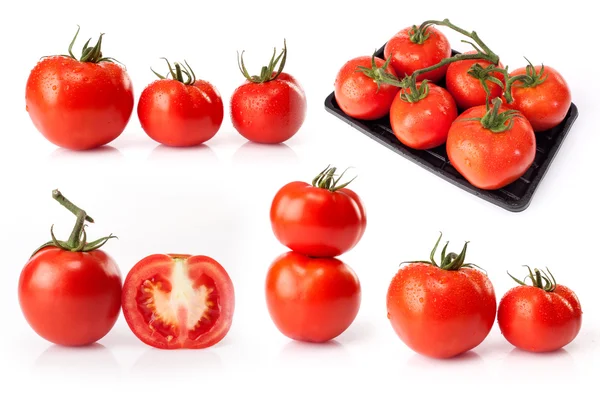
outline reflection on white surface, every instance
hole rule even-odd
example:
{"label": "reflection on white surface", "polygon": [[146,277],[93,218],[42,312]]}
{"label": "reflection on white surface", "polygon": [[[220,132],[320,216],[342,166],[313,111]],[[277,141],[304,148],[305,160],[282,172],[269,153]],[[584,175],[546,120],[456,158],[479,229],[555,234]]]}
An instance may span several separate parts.
{"label": "reflection on white surface", "polygon": [[145,379],[150,378],[163,379],[167,376],[179,377],[184,376],[196,377],[207,373],[222,371],[223,365],[222,360],[218,354],[209,349],[200,349],[194,350],[188,349],[168,350],[164,350],[153,348],[148,348],[136,361],[132,367],[131,372],[132,376]]}
{"label": "reflection on white surface", "polygon": [[215,151],[210,146],[203,144],[191,147],[170,147],[161,144],[155,147],[150,154],[148,158],[149,161],[174,162],[183,158],[187,161],[192,160],[201,164],[212,165],[219,163],[219,159]]}
{"label": "reflection on white surface", "polygon": [[327,370],[334,368],[340,368],[340,366],[349,367],[352,365],[352,356],[345,347],[338,340],[333,340],[323,343],[311,343],[296,341],[293,340],[282,347],[278,360],[282,367],[287,368],[310,369],[316,368]]}
{"label": "reflection on white surface", "polygon": [[563,349],[547,353],[531,353],[514,348],[506,356],[502,365],[503,375],[507,378],[518,384],[526,384],[540,378],[544,380],[555,379],[558,381],[565,381],[574,382],[579,379],[579,373],[577,365],[572,356],[567,350]]}
{"label": "reflection on white surface", "polygon": [[474,351],[469,351],[455,357],[446,359],[437,359],[424,356],[416,353],[408,359],[408,365],[410,367],[428,369],[432,367],[451,368],[455,368],[458,366],[467,366],[470,368],[480,368],[485,363],[482,357]]}
{"label": "reflection on white surface", "polygon": [[102,162],[106,162],[106,160],[115,161],[123,158],[121,151],[114,147],[109,145],[105,145],[95,149],[80,151],[75,151],[62,148],[58,148],[51,153],[50,154],[48,160],[50,161],[79,160],[83,159],[90,160],[102,160]]}
{"label": "reflection on white surface", "polygon": [[110,377],[117,378],[120,374],[120,367],[112,352],[100,344],[96,343],[89,346],[81,347],[65,347],[56,345],[52,345],[48,348],[36,359],[31,372],[37,377],[44,378],[67,375],[76,378],[93,378],[99,374],[105,377]]}
{"label": "reflection on white surface", "polygon": [[235,151],[232,158],[233,163],[243,165],[250,164],[254,165],[258,164],[271,166],[283,163],[296,163],[299,159],[297,154],[291,147],[284,143],[278,144],[262,144],[251,142],[246,142]]}

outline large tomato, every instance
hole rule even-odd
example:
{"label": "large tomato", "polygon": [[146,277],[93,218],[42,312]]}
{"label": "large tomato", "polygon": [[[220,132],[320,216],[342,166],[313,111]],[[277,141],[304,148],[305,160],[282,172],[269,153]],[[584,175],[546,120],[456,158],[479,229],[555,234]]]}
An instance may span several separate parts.
{"label": "large tomato", "polygon": [[351,117],[364,120],[374,120],[387,116],[395,96],[399,92],[399,87],[389,84],[390,79],[398,79],[389,63],[377,57],[362,56],[349,61],[339,70],[335,83],[335,98],[342,111]]}
{"label": "large tomato", "polygon": [[[392,59],[392,65],[398,76],[402,79],[407,75],[411,75],[417,70],[423,69],[434,65],[451,56],[451,47],[449,42],[445,35],[437,29],[432,26],[419,27],[414,26],[403,29],[391,38],[386,44],[384,51],[385,59]],[[425,79],[435,82],[440,81],[444,76],[449,66],[445,65],[430,71],[418,75],[417,80],[420,81]]]}
{"label": "large tomato", "polygon": [[58,146],[73,150],[81,150],[92,149],[106,144],[117,138],[124,130],[132,113],[134,101],[132,85],[129,77],[124,68],[101,54],[102,35],[94,47],[84,47],[81,59],[77,61],[72,52],[73,42],[69,49],[70,56],[59,56],[45,57],[34,67],[29,76],[26,87],[26,108],[35,126],[49,141]]}
{"label": "large tomato", "polygon": [[521,76],[523,80],[517,80],[512,86],[511,92],[513,101],[506,106],[519,110],[529,121],[536,132],[548,130],[560,124],[566,116],[571,105],[571,95],[569,87],[563,77],[553,68],[546,66],[536,66],[530,65],[511,72],[510,79]]}
{"label": "large tomato", "polygon": [[215,136],[221,125],[224,113],[222,99],[216,88],[208,82],[203,80],[197,80],[193,71],[190,67],[175,63],[175,70],[168,62],[170,78],[156,74],[160,79],[150,84],[141,94],[137,110],[140,122],[144,130],[151,138],[164,145],[180,147],[193,146],[203,143]]}
{"label": "large tomato", "polygon": [[[446,75],[446,88],[454,98],[459,108],[465,110],[477,106],[486,104],[487,95],[481,80],[477,77],[471,75],[469,72],[475,64],[479,64],[482,79],[486,76],[491,76],[504,84],[504,75],[497,71],[489,73],[485,72],[485,69],[494,65],[490,62],[483,59],[477,59],[473,60],[462,60],[451,63],[448,68]],[[501,96],[503,91],[503,87],[494,82],[486,79],[486,85],[490,92],[490,100]],[[475,54],[474,50],[463,54]],[[500,62],[496,67],[503,68]]]}
{"label": "large tomato", "polygon": [[445,89],[430,83],[426,83],[428,89],[423,92],[423,83],[417,83],[417,91],[422,91],[422,95],[418,93],[414,100],[406,99],[412,95],[411,89],[403,89],[396,97],[391,107],[390,116],[390,123],[393,131],[398,140],[407,146],[416,149],[430,149],[441,145],[446,142],[450,127],[457,116],[457,107],[452,97]]}
{"label": "large tomato", "polygon": [[573,341],[578,334],[582,324],[582,309],[576,294],[568,288],[562,285],[558,285],[551,273],[545,274],[536,269],[533,273],[529,268],[529,275],[534,286],[528,286],[522,281],[515,279],[520,285],[508,291],[500,301],[498,312],[498,321],[501,332],[510,343],[523,350],[534,352],[548,352],[560,349]]}
{"label": "large tomato", "polygon": [[[251,76],[246,70],[243,60],[243,52],[240,58],[240,69],[247,80],[235,90],[232,96],[230,105],[232,122],[235,129],[248,140],[259,143],[272,144],[284,142],[296,134],[304,122],[307,104],[304,91],[296,79],[283,71],[287,55],[287,48],[284,44],[284,50],[277,58],[273,57],[268,67],[263,67],[260,76]],[[279,63],[279,69],[275,70]]]}
{"label": "large tomato", "polygon": [[167,349],[189,348],[196,349],[209,347],[221,341],[229,331],[234,313],[235,301],[233,284],[225,269],[214,259],[204,256],[176,255],[157,254],[146,257],[137,263],[127,275],[123,288],[122,302],[124,316],[132,332],[143,342],[156,348]]}
{"label": "large tomato", "polygon": [[295,340],[313,342],[326,342],[342,334],[353,322],[360,308],[361,290],[359,281],[355,273],[347,265],[335,258],[311,258],[295,252],[289,252],[275,259],[268,272],[266,282],[266,297],[269,313],[277,328],[286,336]]}
{"label": "large tomato", "polygon": [[474,186],[481,189],[492,190],[501,188],[515,181],[527,171],[534,161],[536,150],[536,140],[534,132],[530,124],[524,116],[517,111],[513,110],[500,110],[501,100],[495,99],[493,108],[488,111],[485,106],[474,107],[461,114],[451,126],[446,144],[449,160],[462,176]]}
{"label": "large tomato", "polygon": [[336,168],[327,168],[316,177],[311,184],[297,181],[286,184],[276,194],[271,205],[270,218],[273,231],[278,240],[290,249],[311,257],[334,257],[342,254],[353,248],[362,237],[366,228],[366,212],[361,200],[358,195],[343,184],[339,184],[340,177],[335,175]]}
{"label": "large tomato", "polygon": [[431,254],[431,261],[410,263],[402,267],[393,278],[387,293],[387,307],[388,317],[397,335],[415,352],[434,358],[450,358],[471,350],[480,344],[488,335],[494,323],[496,312],[496,301],[494,289],[488,277],[471,264],[464,264],[467,243],[460,254],[450,253],[446,255],[446,245],[442,252],[442,262],[438,265],[433,258],[441,238],[440,236]]}
{"label": "large tomato", "polygon": [[70,210],[76,213],[80,212],[77,223],[69,241],[59,241],[54,238],[34,253],[21,272],[18,288],[18,295],[21,309],[28,323],[39,336],[53,343],[66,346],[79,346],[91,344],[102,338],[111,330],[118,318],[121,307],[121,274],[114,260],[103,251],[99,249],[111,236],[89,243],[85,242],[84,222],[94,222],[85,212],[66,200],[59,191],[55,191],[52,196]]}

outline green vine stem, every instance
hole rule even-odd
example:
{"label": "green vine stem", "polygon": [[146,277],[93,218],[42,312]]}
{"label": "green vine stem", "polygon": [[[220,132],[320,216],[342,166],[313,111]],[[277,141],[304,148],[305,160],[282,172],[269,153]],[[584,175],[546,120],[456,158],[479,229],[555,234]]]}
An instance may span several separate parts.
{"label": "green vine stem", "polygon": [[398,81],[397,77],[391,74],[386,71],[392,59],[390,56],[381,67],[377,67],[375,60],[376,50],[371,57],[371,67],[358,66],[357,70],[361,72],[368,77],[374,80],[379,90],[382,84],[388,84],[394,86],[398,86],[399,81]]}
{"label": "green vine stem", "polygon": [[168,59],[164,57],[160,58],[165,60],[168,66],[169,70],[167,74],[163,75],[159,74],[151,68],[151,71],[160,79],[168,79],[170,75],[170,78],[177,81],[189,86],[195,84],[196,80],[196,76],[193,70],[185,59],[183,64],[174,61],[174,69]]}
{"label": "green vine stem", "polygon": [[553,292],[556,288],[557,284],[556,280],[553,275],[547,267],[545,271],[541,270],[541,271],[536,268],[532,271],[529,266],[525,266],[528,270],[528,275],[522,280],[517,279],[507,271],[507,274],[516,282],[520,285],[524,286],[528,286],[526,282],[528,278],[531,280],[533,287],[539,288],[547,292]]}
{"label": "green vine stem", "polygon": [[41,250],[47,247],[57,247],[65,251],[80,252],[89,252],[98,249],[104,245],[108,240],[116,237],[111,234],[107,236],[91,242],[87,242],[87,236],[85,230],[85,222],[93,223],[94,221],[85,211],[71,202],[58,190],[52,191],[52,197],[60,204],[76,216],[76,221],[68,241],[62,241],[57,239],[54,234],[52,225],[50,232],[52,240],[39,247],[32,255],[36,254]]}
{"label": "green vine stem", "polygon": [[434,266],[447,271],[457,271],[463,268],[476,268],[486,272],[482,268],[475,264],[471,263],[465,263],[467,248],[469,242],[465,242],[461,252],[458,254],[451,252],[447,253],[449,242],[446,243],[442,250],[441,255],[440,263],[436,263],[435,256],[442,237],[441,231],[440,234],[433,249],[430,254],[430,259],[427,261],[416,261],[404,262],[401,264],[407,264],[420,263]]}
{"label": "green vine stem", "polygon": [[522,116],[518,110],[508,110],[501,112],[500,111],[502,104],[502,100],[499,98],[492,99],[493,108],[487,107],[488,109],[482,118],[476,118],[464,119],[467,121],[479,121],[484,128],[494,133],[502,133],[511,129],[514,124],[514,118],[518,118]]}
{"label": "green vine stem", "polygon": [[115,62],[120,63],[119,61],[111,57],[104,57],[101,50],[102,40],[104,33],[100,33],[98,40],[94,46],[89,46],[91,38],[87,40],[82,49],[81,56],[79,59],[74,55],[73,50],[74,45],[77,39],[80,29],[79,24],[77,30],[68,48],[68,55],[63,56],[84,62],[94,63],[105,62]]}
{"label": "green vine stem", "polygon": [[[504,92],[504,96],[508,104],[512,103],[514,100],[512,96],[512,88],[516,83],[520,83],[520,87],[532,88],[544,83],[548,76],[545,72],[545,68],[543,64],[539,71],[536,71],[535,67],[530,60],[525,57],[528,64],[525,69],[526,70],[525,74],[516,75],[511,77],[508,72],[508,67],[504,68],[489,68],[490,73],[497,72],[503,74],[506,83],[502,85]],[[470,73],[478,65],[474,65],[469,72]]]}
{"label": "green vine stem", "polygon": [[268,65],[262,67],[260,75],[250,75],[245,66],[243,58],[244,52],[243,50],[241,54],[238,53],[238,66],[241,72],[249,82],[258,83],[265,83],[277,79],[284,69],[287,58],[287,48],[286,41],[284,38],[284,46],[280,54],[276,56],[277,52],[276,48],[274,48],[272,57]]}
{"label": "green vine stem", "polygon": [[348,181],[344,183],[340,183],[342,178],[348,169],[344,171],[339,175],[340,176],[336,175],[337,167],[326,166],[328,167],[322,171],[313,179],[312,184],[315,187],[325,189],[333,192],[337,191],[346,187],[358,177],[356,176]]}

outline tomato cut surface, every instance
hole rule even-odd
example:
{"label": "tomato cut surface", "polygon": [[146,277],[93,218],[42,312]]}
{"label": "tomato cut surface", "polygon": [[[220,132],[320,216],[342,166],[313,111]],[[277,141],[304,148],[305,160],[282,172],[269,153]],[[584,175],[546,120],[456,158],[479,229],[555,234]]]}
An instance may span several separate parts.
{"label": "tomato cut surface", "polygon": [[153,255],[145,258],[136,264],[129,273],[125,281],[123,292],[123,311],[129,327],[138,338],[150,346],[166,349],[187,348],[205,348],[214,345],[225,337],[231,325],[235,305],[233,284],[225,269],[212,258],[204,256],[174,255]]}

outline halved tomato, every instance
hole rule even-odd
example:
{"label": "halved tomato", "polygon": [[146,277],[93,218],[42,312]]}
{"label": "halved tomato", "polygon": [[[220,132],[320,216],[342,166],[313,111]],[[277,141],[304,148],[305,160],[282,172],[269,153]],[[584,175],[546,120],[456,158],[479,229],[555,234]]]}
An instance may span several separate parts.
{"label": "halved tomato", "polygon": [[124,316],[131,330],[141,341],[156,348],[167,349],[187,348],[196,349],[210,347],[224,338],[231,326],[235,303],[233,283],[225,270],[217,261],[209,257],[172,254],[158,254],[146,257],[137,263],[128,274],[124,283],[122,302]]}

